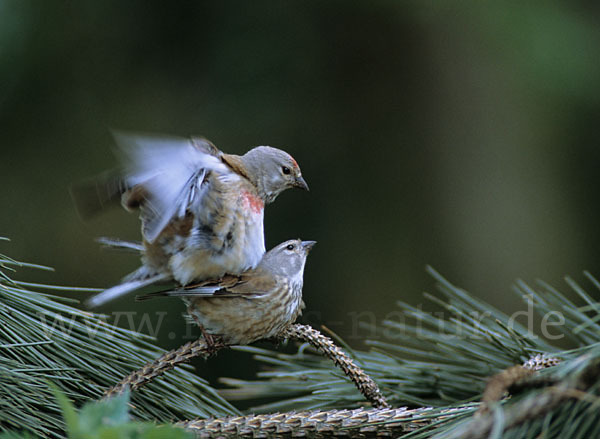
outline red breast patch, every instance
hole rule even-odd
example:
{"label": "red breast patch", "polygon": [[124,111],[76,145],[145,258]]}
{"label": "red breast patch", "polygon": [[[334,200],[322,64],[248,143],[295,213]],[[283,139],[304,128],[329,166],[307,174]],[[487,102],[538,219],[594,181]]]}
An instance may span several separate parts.
{"label": "red breast patch", "polygon": [[264,208],[264,204],[262,200],[257,196],[247,191],[243,191],[242,194],[244,205],[251,209],[255,213],[260,213]]}

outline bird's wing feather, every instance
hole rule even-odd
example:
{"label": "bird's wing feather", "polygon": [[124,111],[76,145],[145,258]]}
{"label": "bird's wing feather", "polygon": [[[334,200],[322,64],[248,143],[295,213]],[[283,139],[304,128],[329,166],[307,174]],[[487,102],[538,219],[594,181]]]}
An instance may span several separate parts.
{"label": "bird's wing feather", "polygon": [[253,275],[227,276],[218,281],[208,281],[174,290],[168,290],[151,293],[136,297],[136,300],[145,300],[157,297],[209,297],[230,298],[234,297],[241,298],[256,298],[268,294],[272,289],[276,287],[276,280],[271,276],[257,276],[254,271]]}
{"label": "bird's wing feather", "polygon": [[205,187],[203,183],[211,171],[220,174],[229,174],[233,172],[215,155],[216,148],[200,139],[192,140],[174,137],[151,137],[116,133],[115,135],[123,160],[128,183],[130,187],[142,186],[144,199],[144,236],[151,244],[174,217],[183,217],[186,211],[192,204],[201,203]]}
{"label": "bird's wing feather", "polygon": [[240,281],[226,290],[243,297],[257,297],[266,295],[276,287],[277,281],[271,274],[267,273],[263,274],[256,269],[252,271],[252,275],[242,275]]}
{"label": "bird's wing feather", "polygon": [[181,298],[190,297],[240,297],[240,294],[232,294],[227,290],[217,286],[213,287],[199,287],[191,289],[180,289],[155,292],[136,296],[136,301],[142,301],[159,297],[183,297]]}

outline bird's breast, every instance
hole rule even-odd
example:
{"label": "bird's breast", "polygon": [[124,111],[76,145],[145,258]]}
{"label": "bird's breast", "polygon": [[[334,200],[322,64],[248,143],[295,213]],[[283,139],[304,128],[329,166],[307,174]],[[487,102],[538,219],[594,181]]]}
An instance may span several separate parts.
{"label": "bird's breast", "polygon": [[241,196],[243,208],[255,215],[261,214],[261,217],[264,209],[264,203],[260,197],[253,193],[249,191],[242,191]]}
{"label": "bird's breast", "polygon": [[202,209],[194,213],[194,224],[185,240],[178,250],[173,251],[170,261],[171,270],[175,279],[182,284],[219,277],[226,273],[239,274],[258,265],[265,252],[263,222],[264,204],[248,184],[233,184],[207,196]]}
{"label": "bird's breast", "polygon": [[236,344],[247,344],[260,339],[273,337],[280,333],[286,326],[293,323],[300,314],[304,306],[301,296],[301,290],[284,279],[278,279],[275,287],[264,294],[257,297],[221,298],[217,297],[209,298],[191,298],[187,300],[188,306],[188,312],[194,315],[197,322],[201,324],[209,333],[221,336],[229,343]]}

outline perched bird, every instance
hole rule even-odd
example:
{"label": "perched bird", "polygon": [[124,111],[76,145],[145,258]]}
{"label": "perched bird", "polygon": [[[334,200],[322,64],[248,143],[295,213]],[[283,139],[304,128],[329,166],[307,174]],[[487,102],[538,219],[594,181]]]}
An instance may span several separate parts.
{"label": "perched bird", "polygon": [[[142,266],[124,278],[122,283],[90,298],[88,306],[97,306],[130,291],[161,281],[174,280],[182,285],[211,278],[218,278],[227,273],[238,274],[257,265],[265,252],[263,224],[264,205],[274,201],[283,190],[295,187],[309,190],[296,161],[287,152],[267,146],[255,147],[242,156],[223,153],[208,141],[200,138],[155,137],[115,134],[124,166],[120,177],[110,177],[102,184],[75,187],[72,193],[84,215],[120,197],[122,205],[129,210],[139,209],[142,226]],[[96,196],[95,204],[89,201]]]}
{"label": "perched bird", "polygon": [[312,241],[290,240],[278,245],[265,254],[257,267],[246,271],[237,277],[229,275],[217,280],[210,280],[175,290],[152,293],[136,297],[140,300],[163,296],[182,297],[187,304],[189,313],[202,329],[209,346],[212,336],[219,336],[227,344],[248,344],[259,339],[273,337],[288,325],[293,323],[300,314],[304,306],[302,299],[303,275],[307,255],[316,242]]}

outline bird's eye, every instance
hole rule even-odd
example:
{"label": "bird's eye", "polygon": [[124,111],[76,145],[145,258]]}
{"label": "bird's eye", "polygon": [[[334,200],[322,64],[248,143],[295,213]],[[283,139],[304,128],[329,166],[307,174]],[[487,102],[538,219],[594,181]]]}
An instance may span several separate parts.
{"label": "bird's eye", "polygon": [[283,166],[282,169],[283,174],[288,175],[292,172],[291,171],[289,167],[285,166]]}
{"label": "bird's eye", "polygon": [[287,250],[294,250],[295,246],[292,244],[288,244],[286,247]]}

